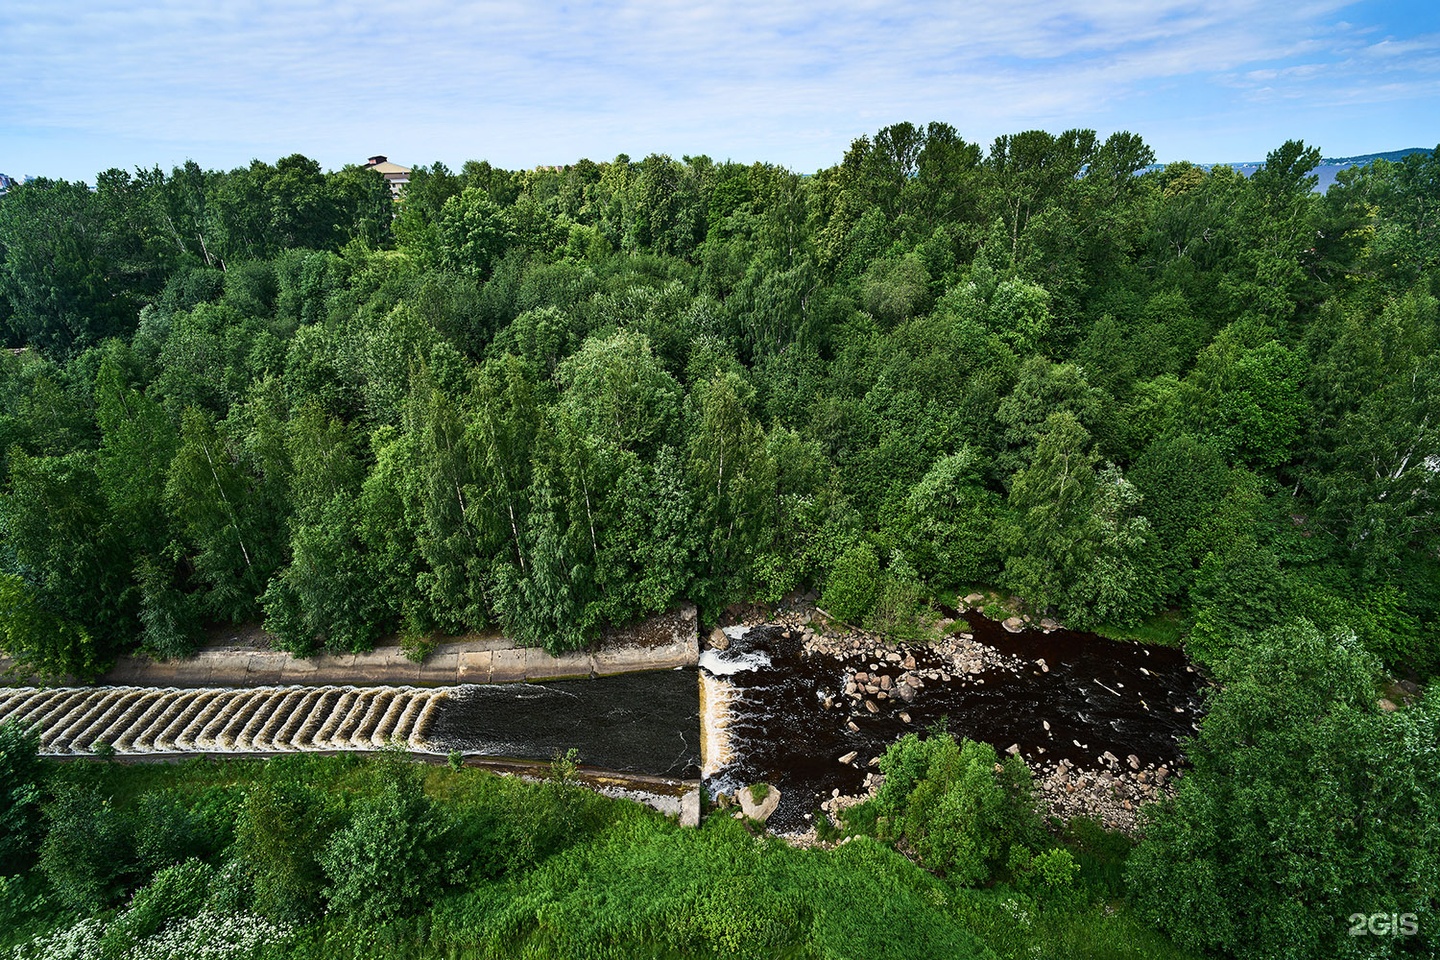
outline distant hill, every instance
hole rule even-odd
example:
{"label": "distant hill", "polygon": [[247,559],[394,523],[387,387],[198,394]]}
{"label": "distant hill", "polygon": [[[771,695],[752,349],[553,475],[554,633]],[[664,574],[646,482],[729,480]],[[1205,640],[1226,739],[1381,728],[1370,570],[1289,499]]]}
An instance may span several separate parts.
{"label": "distant hill", "polygon": [[[1356,166],[1362,166],[1379,159],[1390,161],[1398,161],[1413,153],[1431,153],[1431,148],[1412,147],[1398,150],[1340,158],[1323,158],[1312,172],[1318,177],[1315,192],[1325,192],[1333,184],[1341,171]],[[1264,166],[1264,160],[1255,161],[1220,163],[1205,163],[1196,165],[1206,169],[1216,166],[1229,166],[1248,177]],[[1165,164],[1153,164],[1145,170],[1163,169]]]}
{"label": "distant hill", "polygon": [[1322,158],[1321,165],[1346,167],[1367,164],[1378,159],[1382,159],[1393,162],[1398,161],[1413,153],[1431,153],[1431,148],[1412,147],[1393,151],[1342,158]]}

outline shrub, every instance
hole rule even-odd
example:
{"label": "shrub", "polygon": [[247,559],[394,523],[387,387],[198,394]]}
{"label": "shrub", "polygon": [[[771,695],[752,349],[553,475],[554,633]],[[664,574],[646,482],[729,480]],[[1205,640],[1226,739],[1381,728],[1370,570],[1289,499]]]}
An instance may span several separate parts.
{"label": "shrub", "polygon": [[208,897],[209,885],[215,873],[214,867],[194,859],[162,869],[146,886],[137,891],[125,913],[107,927],[101,939],[104,956],[120,959],[132,956],[136,946],[171,921],[191,916],[200,911]]}
{"label": "shrub", "polygon": [[1010,757],[1001,765],[992,746],[968,740],[958,742],[942,729],[923,740],[910,733],[889,748],[879,764],[886,778],[874,799],[847,813],[847,823],[862,823],[872,806],[877,830],[882,839],[907,841],[924,864],[963,885],[977,885],[989,879],[995,867],[1003,864],[1012,844],[1036,841],[1040,828],[1030,795],[1028,770],[1018,758]]}
{"label": "shrub", "polygon": [[139,867],[148,874],[189,859],[214,860],[232,840],[236,809],[230,792],[211,790],[193,798],[169,790],[158,790],[141,794],[133,815],[136,853]]}
{"label": "shrub", "polygon": [[321,798],[313,789],[299,783],[259,783],[247,796],[236,825],[237,855],[253,885],[255,906],[263,915],[276,920],[304,920],[316,914],[320,906],[324,876],[317,855],[329,830]]}
{"label": "shrub", "polygon": [[1079,889],[1076,882],[1081,868],[1068,849],[1056,847],[1032,855],[1028,848],[1017,845],[1012,848],[1009,865],[1012,881],[1017,889],[1044,905],[1071,906],[1079,901]]}
{"label": "shrub", "polygon": [[444,830],[440,818],[415,778],[386,782],[378,795],[361,800],[350,823],[333,836],[319,859],[328,882],[326,893],[333,908],[350,914],[365,923],[382,923],[416,910],[443,877],[440,843]]}
{"label": "shrub", "polygon": [[11,720],[0,723],[0,875],[7,876],[24,870],[41,838],[40,781],[39,738],[38,729]]}
{"label": "shrub", "polygon": [[880,577],[879,562],[874,550],[867,543],[857,543],[848,548],[841,556],[830,572],[821,603],[832,615],[846,622],[857,622],[869,612],[875,603]]}
{"label": "shrub", "polygon": [[131,841],[120,813],[95,788],[63,786],[45,810],[48,831],[40,849],[38,864],[63,902],[77,910],[88,911],[109,905],[124,891],[123,879],[128,870]]}
{"label": "shrub", "polygon": [[881,577],[873,606],[873,613],[867,618],[866,625],[868,629],[887,636],[913,639],[921,636],[924,592],[914,569],[897,550],[889,567]]}

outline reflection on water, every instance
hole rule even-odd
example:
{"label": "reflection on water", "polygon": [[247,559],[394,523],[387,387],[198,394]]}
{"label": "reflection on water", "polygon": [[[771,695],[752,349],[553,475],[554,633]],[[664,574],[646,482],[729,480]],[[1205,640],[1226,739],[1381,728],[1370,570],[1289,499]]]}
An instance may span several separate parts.
{"label": "reflection on water", "polygon": [[545,683],[460,686],[438,712],[429,737],[436,750],[456,750],[486,756],[545,759],[575,747],[583,763],[620,771],[684,778],[699,777],[700,741],[699,697],[696,670],[684,669]]}

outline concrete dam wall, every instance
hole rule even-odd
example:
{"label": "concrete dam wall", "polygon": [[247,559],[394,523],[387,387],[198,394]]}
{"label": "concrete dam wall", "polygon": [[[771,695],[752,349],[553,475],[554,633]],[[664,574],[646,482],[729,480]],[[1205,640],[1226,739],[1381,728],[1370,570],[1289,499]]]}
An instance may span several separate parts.
{"label": "concrete dam wall", "polygon": [[439,705],[449,696],[445,691],[410,687],[276,686],[249,688],[158,689],[142,687],[32,688],[0,689],[0,722],[13,718],[39,728],[41,752],[47,755],[85,755],[103,743],[119,754],[377,750],[395,742],[420,753],[429,750],[427,735]]}

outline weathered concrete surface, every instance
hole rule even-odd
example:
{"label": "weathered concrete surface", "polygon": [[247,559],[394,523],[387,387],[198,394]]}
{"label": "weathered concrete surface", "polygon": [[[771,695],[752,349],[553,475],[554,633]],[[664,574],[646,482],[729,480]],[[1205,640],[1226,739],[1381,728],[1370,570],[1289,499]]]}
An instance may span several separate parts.
{"label": "weathered concrete surface", "polygon": [[[678,609],[652,617],[626,628],[609,630],[593,649],[553,656],[540,649],[520,647],[511,639],[497,635],[473,635],[438,645],[420,665],[407,659],[397,644],[383,645],[368,653],[321,654],[311,658],[297,658],[283,651],[269,649],[269,635],[255,628],[227,632],[202,648],[194,657],[181,661],[157,662],[143,656],[124,657],[98,681],[106,685],[197,687],[249,687],[287,685],[389,685],[444,686],[472,683],[499,683],[610,675],[697,665],[699,652],[696,608],[688,603]],[[0,656],[0,675],[8,671],[11,661]],[[8,677],[9,683],[28,683],[28,677]]]}

